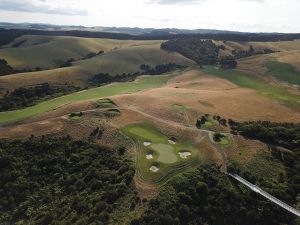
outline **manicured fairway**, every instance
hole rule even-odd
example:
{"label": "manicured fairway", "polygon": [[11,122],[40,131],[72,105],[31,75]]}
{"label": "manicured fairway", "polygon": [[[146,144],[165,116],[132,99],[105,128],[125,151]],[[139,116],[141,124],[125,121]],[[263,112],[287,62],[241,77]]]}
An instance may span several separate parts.
{"label": "manicured fairway", "polygon": [[165,84],[171,76],[169,75],[162,76],[157,76],[141,77],[138,81],[134,82],[118,83],[88,90],[79,92],[64,96],[54,99],[43,102],[34,106],[19,110],[4,112],[0,112],[0,123],[19,121],[38,114],[48,111],[64,104],[79,101],[101,98],[114,95],[130,92],[134,92],[150,88],[159,87]]}
{"label": "manicured fairway", "polygon": [[282,63],[275,60],[272,60],[267,62],[268,71],[276,78],[279,80],[288,82],[292,84],[295,84],[300,85],[300,72],[299,72],[291,65],[286,63]]}
{"label": "manicured fairway", "polygon": [[267,96],[282,102],[288,106],[289,106],[295,109],[300,110],[300,100],[298,96],[294,95],[293,95],[283,88],[273,86],[270,84],[253,76],[233,70],[228,70],[218,69],[209,65],[202,70],[207,74],[217,76],[221,78],[226,79],[242,87],[254,89],[258,91],[258,93],[263,94],[261,95]]}
{"label": "manicured fairway", "polygon": [[128,133],[132,136],[133,136],[139,140],[144,141],[149,141],[159,143],[159,142],[166,143],[167,141],[167,137],[163,135],[156,130],[150,126],[148,126],[145,124],[144,124],[141,126],[134,124],[132,124],[123,129],[127,131],[125,132]]}

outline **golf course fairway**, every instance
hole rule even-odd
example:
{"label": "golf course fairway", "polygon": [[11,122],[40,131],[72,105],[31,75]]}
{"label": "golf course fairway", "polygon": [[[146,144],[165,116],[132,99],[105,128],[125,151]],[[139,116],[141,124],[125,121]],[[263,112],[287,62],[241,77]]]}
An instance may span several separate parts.
{"label": "golf course fairway", "polygon": [[0,115],[0,123],[15,122],[28,118],[47,111],[68,103],[93,99],[101,98],[105,97],[124,93],[129,92],[135,92],[151,88],[159,87],[165,84],[171,77],[171,75],[163,75],[159,76],[153,76],[141,77],[134,82],[115,83],[110,85],[100,87],[78,92],[42,102],[34,106],[23,109],[13,111],[1,112]]}

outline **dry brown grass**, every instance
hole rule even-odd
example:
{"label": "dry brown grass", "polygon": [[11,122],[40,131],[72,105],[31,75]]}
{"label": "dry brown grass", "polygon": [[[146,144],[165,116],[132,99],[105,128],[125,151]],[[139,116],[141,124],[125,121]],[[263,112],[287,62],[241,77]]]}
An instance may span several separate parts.
{"label": "dry brown grass", "polygon": [[230,55],[232,52],[232,50],[249,50],[250,46],[252,46],[256,50],[263,50],[266,48],[271,49],[275,51],[287,51],[300,50],[300,40],[293,40],[295,41],[290,41],[270,42],[241,42],[225,41],[227,42],[219,41],[214,41],[215,44],[220,46],[221,45],[225,46],[226,50],[221,50],[221,55]]}
{"label": "dry brown grass", "polygon": [[55,118],[47,120],[42,120],[37,122],[22,124],[9,127],[7,127],[0,129],[0,138],[26,138],[31,136],[32,135],[38,136],[54,134],[63,130],[65,126],[64,119],[60,118]]}
{"label": "dry brown grass", "polygon": [[[258,94],[253,90],[238,87],[226,80],[208,76],[196,70],[191,70],[173,79],[164,87],[147,90],[137,93],[112,96],[112,100],[117,103],[121,111],[121,116],[115,118],[112,122],[113,126],[120,127],[130,123],[143,120],[155,123],[158,127],[164,121],[168,121],[168,131],[175,128],[180,130],[185,126],[193,128],[198,117],[206,113],[213,115],[218,115],[239,121],[252,120],[267,120],[280,122],[284,117],[286,122],[300,122],[300,114],[288,108],[273,100]],[[95,110],[95,101],[84,101],[65,105],[29,119],[25,122],[32,124],[19,125],[18,127],[6,128],[7,132],[2,130],[0,136],[17,136],[23,132],[27,134],[38,133],[44,129],[48,129],[45,132],[57,131],[62,126],[52,126],[56,118],[59,118],[74,112]],[[53,122],[43,126],[38,123],[44,120]],[[175,105],[180,106],[179,108],[173,107]]]}
{"label": "dry brown grass", "polygon": [[149,90],[131,95],[130,99],[125,96],[114,96],[115,101],[119,102],[120,107],[128,107],[129,101],[132,106],[137,108],[154,116],[167,120],[174,118],[174,122],[184,123],[183,115],[182,117],[179,112],[170,113],[170,107],[174,104],[179,104],[183,105],[189,114],[190,120],[194,123],[199,115],[207,113],[237,120],[259,120],[282,121],[282,117],[291,122],[300,121],[300,114],[288,108],[273,100],[258,94],[253,90],[237,87],[233,84],[223,79],[207,76],[198,71],[194,70],[186,73],[176,78],[165,87]]}

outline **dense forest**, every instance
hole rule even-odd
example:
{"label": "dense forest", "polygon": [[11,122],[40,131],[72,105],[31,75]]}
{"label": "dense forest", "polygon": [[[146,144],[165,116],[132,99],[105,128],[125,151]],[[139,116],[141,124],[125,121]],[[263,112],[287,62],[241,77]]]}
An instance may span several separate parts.
{"label": "dense forest", "polygon": [[233,132],[238,133],[248,138],[257,139],[270,144],[285,147],[289,149],[300,149],[300,124],[290,123],[278,123],[266,121],[262,121],[236,122],[232,120],[229,120],[229,123]]}
{"label": "dense forest", "polygon": [[216,40],[239,41],[285,41],[297,39],[300,39],[300,34],[269,33],[235,33],[231,32],[227,33],[226,32],[216,33],[192,34],[163,34],[159,33],[151,35],[144,34],[142,35],[132,35],[124,33],[95,32],[74,30],[72,31],[58,31],[36,30],[30,29],[26,30],[18,29],[0,29],[0,46],[7,44],[13,41],[14,39],[23,35],[37,35],[60,36],[72,36],[77,37],[100,38],[105,38],[125,40],[168,40],[182,38],[188,38],[211,39]]}
{"label": "dense forest", "polygon": [[[236,122],[232,120],[229,120],[229,123],[234,134],[239,134],[247,138],[256,139],[268,144],[272,153],[273,157],[277,158],[285,167],[288,189],[286,193],[279,194],[282,196],[285,196],[286,200],[292,204],[296,204],[296,202],[300,200],[300,177],[299,173],[300,169],[300,124],[288,123],[277,123],[266,121],[260,121],[240,122]],[[243,173],[238,165],[234,164],[230,165],[229,169],[237,173]],[[251,175],[244,174],[244,177],[254,182],[258,179]],[[287,148],[282,150],[282,147]]]}
{"label": "dense forest", "polygon": [[125,196],[132,195],[134,200],[136,197],[132,181],[134,173],[134,164],[124,156],[124,151],[118,151],[118,149],[111,149],[93,144],[85,141],[75,141],[68,137],[58,138],[35,138],[33,137],[23,141],[19,140],[0,140],[0,224],[107,224],[111,218],[111,214],[116,210],[119,201]]}
{"label": "dense forest", "polygon": [[42,84],[37,86],[31,87],[24,87],[18,88],[11,92],[6,94],[3,98],[0,98],[0,112],[3,111],[13,110],[28,107],[33,105],[43,100],[61,96],[72,92],[79,91],[80,89],[79,87],[75,87],[70,85],[49,85],[48,83],[44,83]]}
{"label": "dense forest", "polygon": [[198,38],[183,38],[181,39],[171,40],[163,43],[161,44],[161,48],[168,51],[174,51],[179,53],[188,58],[193,60],[197,63],[201,65],[212,65],[217,63],[218,62],[219,54],[220,47],[214,44],[212,40],[202,40]]}
{"label": "dense forest", "polygon": [[224,56],[220,56],[220,50],[225,50],[225,46],[221,45],[217,46],[212,40],[203,40],[199,38],[178,38],[180,39],[175,39],[167,41],[161,44],[161,48],[167,51],[177,52],[201,65],[218,65],[224,69],[232,69],[236,68],[237,64],[236,60],[240,58],[247,57],[260,54],[269,54],[274,52],[273,50],[266,48],[263,50],[255,50],[251,45],[248,50],[233,50],[232,55]]}
{"label": "dense forest", "polygon": [[222,225],[255,225],[267,225],[294,224],[296,218],[269,201],[223,174],[219,172],[219,169],[213,165],[203,165],[193,171],[178,175],[170,180],[162,189],[159,195],[156,199],[150,200],[149,205],[149,209],[145,211],[142,217],[131,222],[132,225],[150,225],[185,224],[194,225],[199,224]]}

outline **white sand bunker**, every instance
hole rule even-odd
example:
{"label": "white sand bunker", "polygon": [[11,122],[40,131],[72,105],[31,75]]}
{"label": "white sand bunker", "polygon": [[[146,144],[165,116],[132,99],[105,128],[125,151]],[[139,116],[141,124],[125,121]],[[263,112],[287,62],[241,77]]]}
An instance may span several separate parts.
{"label": "white sand bunker", "polygon": [[175,145],[177,141],[177,139],[173,137],[171,137],[168,141],[170,144]]}
{"label": "white sand bunker", "polygon": [[154,171],[154,173],[159,171],[159,168],[155,166],[151,166],[150,169],[153,173]]}
{"label": "white sand bunker", "polygon": [[173,145],[174,145],[176,144],[177,143],[171,140],[168,140],[169,143]]}
{"label": "white sand bunker", "polygon": [[187,159],[188,156],[191,156],[191,153],[189,152],[179,152],[180,157],[184,159]]}
{"label": "white sand bunker", "polygon": [[146,159],[153,159],[153,155],[151,154],[147,154],[146,157]]}
{"label": "white sand bunker", "polygon": [[143,146],[150,146],[151,144],[151,142],[147,141],[146,140],[143,144],[145,145]]}

